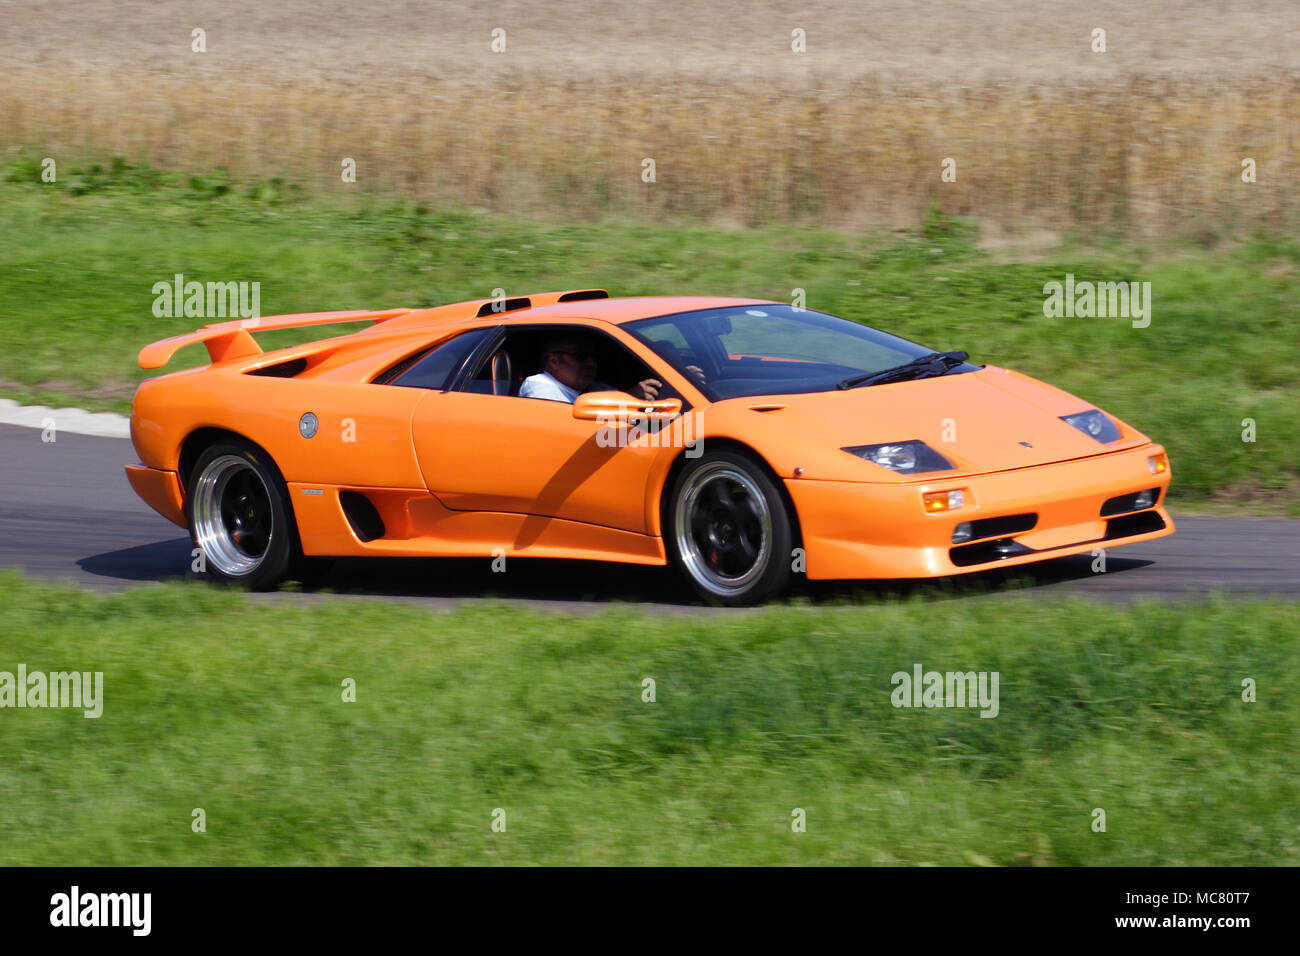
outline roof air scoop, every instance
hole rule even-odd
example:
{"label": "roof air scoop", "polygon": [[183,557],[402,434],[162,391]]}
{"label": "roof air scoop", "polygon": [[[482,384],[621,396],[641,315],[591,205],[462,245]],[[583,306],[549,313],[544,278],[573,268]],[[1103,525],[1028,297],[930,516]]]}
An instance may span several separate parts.
{"label": "roof air scoop", "polygon": [[531,307],[531,300],[527,297],[518,297],[502,300],[494,299],[483,303],[478,309],[477,316],[484,317],[522,309],[527,309]]}

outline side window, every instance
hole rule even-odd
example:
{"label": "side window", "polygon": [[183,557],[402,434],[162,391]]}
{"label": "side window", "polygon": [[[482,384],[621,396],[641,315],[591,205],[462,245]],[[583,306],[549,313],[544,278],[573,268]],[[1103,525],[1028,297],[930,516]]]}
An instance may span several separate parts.
{"label": "side window", "polygon": [[[561,366],[557,371],[565,383],[581,392],[603,389],[628,390],[646,378],[659,378],[635,355],[619,342],[601,331],[585,326],[546,325],[512,327],[501,346],[482,359],[464,386],[465,391],[504,396],[518,396],[527,379],[548,370],[548,349],[563,347]],[[664,388],[660,397],[680,397],[672,388]],[[527,396],[531,400],[544,400],[533,396]]]}
{"label": "side window", "polygon": [[453,373],[457,371],[476,346],[493,330],[483,328],[467,331],[437,345],[421,355],[415,356],[412,364],[403,368],[401,363],[376,379],[376,383],[430,389],[443,389]]}

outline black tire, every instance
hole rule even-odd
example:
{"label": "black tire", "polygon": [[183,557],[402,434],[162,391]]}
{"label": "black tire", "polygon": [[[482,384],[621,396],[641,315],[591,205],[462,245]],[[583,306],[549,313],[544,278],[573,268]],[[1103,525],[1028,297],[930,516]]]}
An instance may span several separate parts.
{"label": "black tire", "polygon": [[751,455],[728,449],[708,453],[686,464],[679,473],[666,500],[663,532],[669,560],[700,596],[711,604],[737,606],[761,603],[783,593],[791,581],[794,532],[792,517],[779,487],[766,467]]}
{"label": "black tire", "polygon": [[194,546],[202,551],[206,570],[217,581],[256,590],[271,590],[289,575],[302,558],[287,488],[274,462],[261,449],[233,435],[210,446],[200,454],[191,473],[187,489],[186,516]]}

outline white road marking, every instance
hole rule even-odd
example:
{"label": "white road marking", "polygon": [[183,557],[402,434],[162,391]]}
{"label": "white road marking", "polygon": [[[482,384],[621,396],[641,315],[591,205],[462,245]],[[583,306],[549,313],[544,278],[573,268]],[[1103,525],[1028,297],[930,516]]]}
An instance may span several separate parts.
{"label": "white road marking", "polygon": [[23,406],[11,399],[0,399],[0,424],[9,424],[41,429],[54,425],[56,438],[59,431],[78,434],[126,439],[130,437],[128,417],[113,413],[92,413],[80,408],[52,408],[45,406]]}

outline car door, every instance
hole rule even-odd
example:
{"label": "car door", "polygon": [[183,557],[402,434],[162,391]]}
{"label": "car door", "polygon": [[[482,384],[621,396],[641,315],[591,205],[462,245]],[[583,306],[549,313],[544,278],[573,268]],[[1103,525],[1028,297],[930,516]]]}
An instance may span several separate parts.
{"label": "car door", "polygon": [[[646,534],[646,495],[649,476],[660,456],[671,456],[675,451],[658,443],[619,441],[627,430],[573,418],[571,404],[513,395],[454,391],[428,391],[417,406],[412,421],[413,442],[426,487],[447,507],[454,510],[505,512],[560,518]],[[585,334],[608,335],[586,326],[579,326]],[[494,345],[478,361],[489,361]]]}

